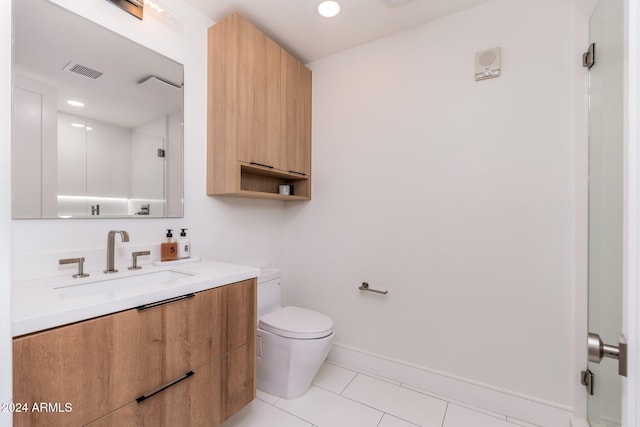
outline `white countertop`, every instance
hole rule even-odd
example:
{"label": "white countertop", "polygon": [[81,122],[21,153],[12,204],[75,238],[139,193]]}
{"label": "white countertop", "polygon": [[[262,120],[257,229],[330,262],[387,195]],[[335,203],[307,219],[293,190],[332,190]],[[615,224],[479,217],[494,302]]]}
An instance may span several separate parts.
{"label": "white countertop", "polygon": [[[143,305],[248,279],[257,277],[261,269],[252,267],[213,261],[203,261],[162,265],[144,265],[142,269],[131,271],[124,267],[117,273],[105,274],[101,271],[91,271],[89,277],[75,279],[68,275],[36,280],[16,282],[12,282],[12,333],[14,337],[133,308]],[[128,287],[116,286],[110,287],[106,280],[165,271],[167,270],[184,274],[184,277]]]}

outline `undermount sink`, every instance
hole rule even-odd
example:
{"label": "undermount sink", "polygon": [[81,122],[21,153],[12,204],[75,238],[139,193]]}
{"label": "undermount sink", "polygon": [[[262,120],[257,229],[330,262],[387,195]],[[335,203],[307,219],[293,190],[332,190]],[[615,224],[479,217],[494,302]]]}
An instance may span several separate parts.
{"label": "undermount sink", "polygon": [[68,297],[79,297],[92,295],[102,293],[130,290],[130,289],[154,285],[170,285],[175,283],[181,279],[193,276],[192,274],[185,273],[173,270],[163,270],[151,272],[112,278],[107,277],[78,283],[69,282],[53,287],[53,289]]}

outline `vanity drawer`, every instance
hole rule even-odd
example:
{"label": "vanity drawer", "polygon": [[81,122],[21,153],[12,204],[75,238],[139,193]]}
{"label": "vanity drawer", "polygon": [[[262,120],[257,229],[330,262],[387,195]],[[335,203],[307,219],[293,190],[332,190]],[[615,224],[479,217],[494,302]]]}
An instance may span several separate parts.
{"label": "vanity drawer", "polygon": [[114,410],[190,371],[206,364],[212,359],[211,349],[216,346],[220,347],[223,338],[221,328],[224,313],[222,309],[222,290],[214,289],[176,300],[125,311],[21,337],[14,339],[14,401],[31,405],[42,402],[61,406],[61,411],[26,412],[14,414],[14,425],[19,426],[49,425],[64,426],[82,425]]}
{"label": "vanity drawer", "polygon": [[127,403],[134,396],[162,381],[162,330],[152,327],[161,321],[161,311],[138,312],[130,310],[116,314],[102,317],[14,339],[13,353],[14,367],[14,401],[30,405],[41,402],[71,405],[71,412],[38,412],[14,413],[14,426],[50,425],[81,425]]}
{"label": "vanity drawer", "polygon": [[162,356],[163,374],[162,381],[165,382],[177,377],[188,371],[199,367],[209,362],[218,355],[218,349],[222,347],[225,336],[223,329],[225,316],[223,306],[224,288],[216,288],[197,293],[192,297],[162,305],[161,309],[162,313],[163,347]]}
{"label": "vanity drawer", "polygon": [[195,370],[192,375],[179,377],[173,384],[140,402],[133,401],[126,405],[87,425],[89,427],[134,426],[138,427],[181,426],[209,426],[214,427],[220,424],[219,416],[220,412],[220,360],[217,359]]}

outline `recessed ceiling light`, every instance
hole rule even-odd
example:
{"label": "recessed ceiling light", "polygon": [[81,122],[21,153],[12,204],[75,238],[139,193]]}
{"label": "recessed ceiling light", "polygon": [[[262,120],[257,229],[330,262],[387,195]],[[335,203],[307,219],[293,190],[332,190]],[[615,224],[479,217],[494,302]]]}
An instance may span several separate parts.
{"label": "recessed ceiling light", "polygon": [[84,128],[85,126],[84,124],[78,123],[72,123],[71,126],[78,128]]}
{"label": "recessed ceiling light", "polygon": [[328,18],[336,16],[340,11],[341,8],[339,3],[337,1],[329,0],[325,0],[318,4],[317,9],[318,14],[324,17]]}
{"label": "recessed ceiling light", "polygon": [[80,107],[84,107],[84,103],[81,102],[76,100],[67,100],[67,104],[72,105],[70,106]]}

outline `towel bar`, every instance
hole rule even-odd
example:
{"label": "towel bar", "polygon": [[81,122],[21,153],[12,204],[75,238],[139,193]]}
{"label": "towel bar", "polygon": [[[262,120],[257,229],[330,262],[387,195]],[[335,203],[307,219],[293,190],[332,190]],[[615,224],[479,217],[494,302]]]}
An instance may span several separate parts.
{"label": "towel bar", "polygon": [[363,282],[361,286],[357,289],[364,291],[367,291],[382,294],[386,294],[389,292],[387,291],[382,291],[374,289],[369,288],[369,284],[367,282]]}

